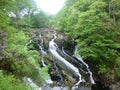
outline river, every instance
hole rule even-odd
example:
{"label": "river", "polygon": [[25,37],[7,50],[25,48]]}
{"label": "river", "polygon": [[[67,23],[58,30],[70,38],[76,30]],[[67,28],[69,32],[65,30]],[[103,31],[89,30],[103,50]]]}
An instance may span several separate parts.
{"label": "river", "polygon": [[[56,76],[59,76],[60,79],[58,79],[56,78],[57,83],[59,83],[59,85],[57,84],[53,87],[51,87],[49,83],[44,84],[39,87],[34,84],[30,84],[35,86],[33,87],[36,87],[35,90],[111,90],[103,85],[100,86],[100,84],[95,82],[93,76],[93,75],[89,68],[88,64],[84,62],[84,61],[78,53],[77,55],[77,45],[76,45],[72,48],[74,48],[73,52],[72,50],[69,50],[67,51],[64,46],[64,45],[62,46],[63,43],[61,44],[57,44],[56,40],[58,39],[60,35],[57,35],[56,31],[52,30],[48,30],[47,33],[43,34],[43,33],[38,35],[37,40],[39,41],[32,40],[27,44],[26,44],[25,48],[27,48],[27,45],[31,43],[37,44],[38,48],[40,52],[42,65],[44,67],[46,67],[46,65],[44,61],[44,56],[49,55],[53,58],[53,61],[52,66],[55,73],[56,71]],[[72,81],[68,84],[65,83],[66,79],[66,77],[71,77],[70,80],[68,78],[67,82]],[[49,47],[46,49],[44,45],[47,43],[49,45],[45,45]],[[67,52],[70,51],[72,51],[73,55],[70,54],[68,54],[72,52]],[[63,35],[61,40],[65,37]],[[46,37],[50,39],[44,39],[46,38]],[[62,42],[64,41],[60,41],[58,42]],[[33,43],[36,42],[38,43]],[[52,74],[51,77],[52,79]],[[47,34],[48,32],[48,36]],[[49,40],[47,41],[45,40]],[[60,46],[58,45],[62,45]],[[66,72],[67,70],[67,74]],[[75,82],[74,80],[75,78]],[[32,81],[31,83],[33,83]],[[63,83],[60,83],[61,82]]]}

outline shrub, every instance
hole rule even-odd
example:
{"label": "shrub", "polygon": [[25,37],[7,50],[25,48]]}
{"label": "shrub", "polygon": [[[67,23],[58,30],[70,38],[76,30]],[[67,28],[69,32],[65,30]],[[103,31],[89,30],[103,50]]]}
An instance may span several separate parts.
{"label": "shrub", "polygon": [[7,76],[3,75],[2,71],[0,69],[0,90],[33,90],[33,89],[25,84],[20,80],[15,78],[13,75],[9,75]]}

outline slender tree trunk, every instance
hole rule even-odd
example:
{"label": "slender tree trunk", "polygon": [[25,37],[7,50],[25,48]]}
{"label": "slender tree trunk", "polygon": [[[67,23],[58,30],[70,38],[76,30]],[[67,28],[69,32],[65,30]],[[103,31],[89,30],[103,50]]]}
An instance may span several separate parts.
{"label": "slender tree trunk", "polygon": [[111,2],[109,2],[109,18],[111,15]]}
{"label": "slender tree trunk", "polygon": [[115,14],[116,8],[115,3],[110,1],[109,4],[109,17],[112,17],[113,19],[113,24],[116,25],[116,19]]}
{"label": "slender tree trunk", "polygon": [[113,21],[115,26],[116,24],[116,16],[115,18],[116,8],[114,3],[113,5]]}

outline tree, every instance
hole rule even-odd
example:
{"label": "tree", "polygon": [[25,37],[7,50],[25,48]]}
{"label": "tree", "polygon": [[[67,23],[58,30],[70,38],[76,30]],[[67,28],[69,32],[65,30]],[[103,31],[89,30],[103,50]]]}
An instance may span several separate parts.
{"label": "tree", "polygon": [[[119,41],[116,41],[119,39],[118,32],[119,32],[116,28],[115,23],[117,22],[116,18],[120,16],[117,13],[116,15],[116,10],[119,11],[118,9],[120,4],[118,1],[111,1],[114,5],[114,7],[111,6],[110,8],[112,8],[112,11],[107,10],[109,9],[109,5],[108,1],[98,0],[77,0],[71,4],[71,6],[68,5],[70,4],[65,4],[65,6],[60,12],[58,16],[58,28],[62,30],[66,31],[67,34],[75,38],[76,42],[78,43],[79,53],[84,59],[89,60],[93,60],[98,63],[99,68],[100,72],[104,73],[106,72],[115,65],[115,62],[119,56],[120,51],[119,53],[120,46]],[[114,11],[114,14],[111,12]],[[109,15],[110,12],[110,17]],[[67,2],[69,2],[68,0]]]}
{"label": "tree", "polygon": [[39,11],[39,12],[34,14],[32,17],[33,19],[32,18],[33,22],[33,27],[36,28],[41,28],[47,26],[48,20],[47,16],[43,11]]}
{"label": "tree", "polygon": [[11,18],[11,24],[18,28],[19,27],[30,27],[32,23],[31,24],[32,20],[32,17],[31,17],[33,14],[37,9],[37,7],[35,5],[33,0],[15,0],[12,4],[12,6],[14,6],[10,12],[9,11]]}
{"label": "tree", "polygon": [[8,12],[9,11],[11,7],[9,6],[12,2],[13,1],[1,0],[0,3],[0,29],[1,29],[7,26],[5,25],[8,25],[9,21],[9,17]]}

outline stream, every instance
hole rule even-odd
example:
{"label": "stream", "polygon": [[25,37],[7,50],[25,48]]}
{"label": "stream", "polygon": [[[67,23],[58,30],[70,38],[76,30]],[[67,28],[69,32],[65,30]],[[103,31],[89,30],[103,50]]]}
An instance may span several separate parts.
{"label": "stream", "polygon": [[[48,46],[47,50],[45,47],[45,45],[46,39],[44,38],[48,35],[46,33],[44,34],[39,34],[37,38],[38,39],[32,40],[31,39],[29,43],[25,45],[25,49],[31,43],[33,43],[37,45],[40,52],[41,58],[41,65],[42,67],[46,67],[46,62],[45,64],[44,58],[46,55],[50,55],[53,60],[52,66],[52,70],[50,70],[50,73],[49,73],[51,77],[50,80],[46,81],[46,84],[42,85],[39,87],[34,84],[35,83],[30,80],[31,79],[27,80],[26,78],[27,82],[31,85],[33,85],[37,88],[34,89],[37,90],[110,90],[106,88],[107,89],[102,88],[100,89],[98,88],[96,89],[96,83],[93,78],[92,73],[89,68],[88,64],[84,62],[84,61],[78,53],[77,55],[77,45],[74,46],[74,50],[67,50],[62,44],[64,43],[61,41],[62,43],[60,47],[59,44],[55,41],[57,41],[59,35],[57,35],[56,31],[52,30],[53,31],[48,30],[47,33],[49,34],[47,38],[49,38],[48,42],[46,46]],[[51,85],[54,82],[56,82],[56,83],[52,88]],[[55,74],[52,73],[56,72],[55,73]],[[64,37],[63,35],[62,38]],[[93,87],[94,85],[95,87]],[[71,51],[73,52],[70,52]]]}

